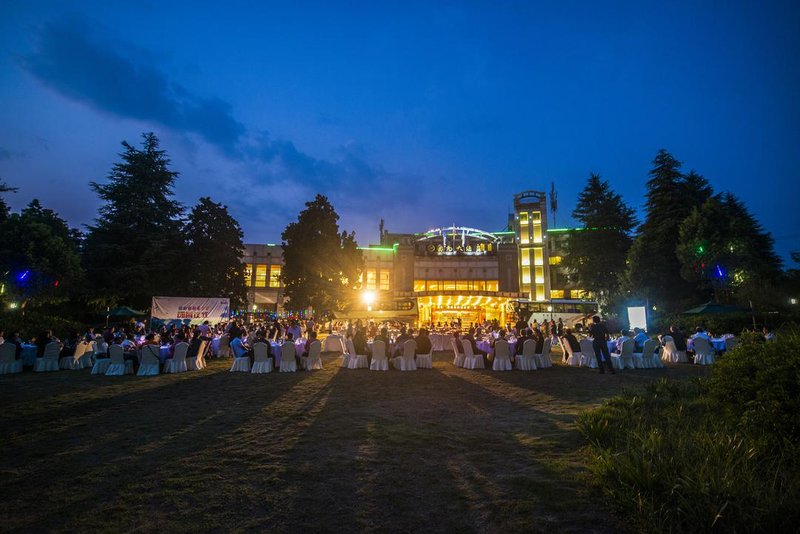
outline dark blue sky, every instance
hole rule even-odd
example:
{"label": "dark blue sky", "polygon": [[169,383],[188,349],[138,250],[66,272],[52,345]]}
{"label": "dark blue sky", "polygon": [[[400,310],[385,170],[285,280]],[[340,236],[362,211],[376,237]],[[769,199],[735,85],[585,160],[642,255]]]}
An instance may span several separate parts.
{"label": "dark blue sky", "polygon": [[634,207],[641,210],[650,161],[661,147],[708,178],[716,190],[729,190],[741,198],[774,236],[779,254],[800,249],[799,185],[800,151],[800,2],[618,2],[612,4],[597,2],[293,2],[252,7],[255,2],[200,3],[196,2],[25,2],[0,5],[0,178],[21,189],[9,202],[18,208],[36,197],[77,226],[91,222],[99,204],[87,183],[103,179],[117,159],[122,139],[138,143],[141,131],[156,131],[181,175],[175,189],[180,200],[191,206],[204,194],[228,205],[242,224],[248,242],[277,242],[283,228],[316,192],[326,193],[361,244],[375,242],[381,216],[389,230],[411,232],[453,223],[490,230],[502,229],[514,193],[527,189],[548,190],[555,181],[560,203],[558,226],[564,226],[590,171],[600,173]]}

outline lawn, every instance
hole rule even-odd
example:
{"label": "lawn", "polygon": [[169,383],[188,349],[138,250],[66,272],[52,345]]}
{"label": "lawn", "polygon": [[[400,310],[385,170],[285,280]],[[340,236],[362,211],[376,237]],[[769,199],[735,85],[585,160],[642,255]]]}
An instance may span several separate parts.
{"label": "lawn", "polygon": [[338,531],[610,532],[619,529],[584,468],[585,446],[575,427],[576,415],[628,387],[638,387],[657,377],[679,379],[706,374],[705,370],[687,365],[603,375],[589,369],[560,367],[529,373],[462,370],[452,367],[452,353],[437,353],[433,369],[407,373],[340,369],[332,354],[324,358],[325,371],[255,375],[228,372],[230,362],[213,360],[205,371],[147,378],[91,376],[88,370],[0,376],[2,478],[0,508],[3,531],[109,531],[152,530],[187,531],[268,530],[274,532]]}

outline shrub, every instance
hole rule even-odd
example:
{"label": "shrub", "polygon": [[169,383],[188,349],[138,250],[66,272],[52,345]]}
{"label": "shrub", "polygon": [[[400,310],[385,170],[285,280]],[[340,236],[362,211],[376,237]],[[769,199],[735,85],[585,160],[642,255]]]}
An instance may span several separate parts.
{"label": "shrub", "polygon": [[649,385],[643,392],[628,391],[610,400],[597,410],[583,414],[578,423],[580,431],[588,438],[593,453],[590,468],[613,503],[625,517],[627,525],[638,531],[682,532],[687,531],[757,531],[786,530],[797,525],[799,520],[800,474],[795,457],[771,447],[765,447],[763,442],[737,430],[709,392],[707,382],[675,383],[662,380]]}

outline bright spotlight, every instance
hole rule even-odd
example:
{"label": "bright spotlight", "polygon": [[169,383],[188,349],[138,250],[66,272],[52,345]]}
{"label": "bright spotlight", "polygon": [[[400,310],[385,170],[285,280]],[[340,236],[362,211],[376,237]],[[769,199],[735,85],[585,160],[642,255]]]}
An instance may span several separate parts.
{"label": "bright spotlight", "polygon": [[370,306],[374,303],[376,299],[376,295],[374,291],[364,291],[362,294],[362,301],[369,306]]}

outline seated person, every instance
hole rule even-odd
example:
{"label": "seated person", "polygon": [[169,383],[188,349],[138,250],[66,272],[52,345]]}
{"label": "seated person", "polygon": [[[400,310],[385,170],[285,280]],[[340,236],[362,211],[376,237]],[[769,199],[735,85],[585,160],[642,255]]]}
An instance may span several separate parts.
{"label": "seated person", "polygon": [[197,357],[202,341],[202,330],[196,329],[193,333],[190,341],[186,356],[187,359],[191,359]]}
{"label": "seated person", "polygon": [[621,355],[624,342],[633,338],[630,337],[631,332],[626,330],[621,331],[621,336],[617,339],[615,352]]}
{"label": "seated person", "polygon": [[309,334],[308,339],[305,344],[302,355],[304,357],[308,357],[311,343],[312,343],[317,340],[317,333],[313,330],[309,332]]}
{"label": "seated person", "polygon": [[570,348],[573,353],[580,353],[581,349],[580,344],[576,337],[572,332],[572,328],[566,328],[563,335],[562,339],[564,343],[569,345]]}
{"label": "seated person", "polygon": [[[374,341],[382,341],[385,345],[385,354],[387,355],[391,353],[391,347],[390,340],[388,334],[388,328],[382,327],[379,334],[374,337]],[[371,350],[370,355],[371,357]]]}
{"label": "seated person", "polygon": [[776,335],[769,327],[765,326],[763,329],[764,340],[767,342],[774,341],[776,340]]}
{"label": "seated person", "polygon": [[454,331],[453,334],[454,342],[456,346],[457,351],[462,354],[464,353],[462,342],[460,338],[460,332],[458,331]]}
{"label": "seated person", "polygon": [[634,330],[634,337],[633,337],[635,345],[634,352],[638,353],[642,352],[644,347],[644,343],[650,339],[643,329],[636,327]]}
{"label": "seated person", "polygon": [[368,352],[366,335],[363,327],[356,327],[353,334],[352,341],[355,352],[358,355],[367,355]]}
{"label": "seated person", "polygon": [[695,334],[691,336],[693,340],[699,337],[700,337],[710,341],[711,337],[706,330],[702,327],[698,326],[696,329]]}
{"label": "seated person", "polygon": [[432,345],[428,334],[428,330],[424,328],[421,328],[416,338],[415,337],[416,345],[416,355],[422,354],[426,355],[432,353]]}
{"label": "seated person", "polygon": [[229,333],[231,337],[230,346],[232,352],[234,356],[239,358],[244,357],[248,357],[252,366],[254,357],[253,352],[244,342],[241,337],[245,334],[237,327],[233,327]]}
{"label": "seated person", "polygon": [[393,351],[394,356],[398,356],[402,354],[403,348],[403,344],[408,340],[413,338],[407,333],[407,330],[405,326],[400,328],[400,335],[396,338],[395,343],[395,348],[394,353]]}
{"label": "seated person", "polygon": [[[668,335],[672,337],[674,342],[676,350],[685,352],[687,349],[686,337],[678,326],[672,325],[670,327],[670,331]],[[662,338],[662,345],[663,343],[663,336]]]}
{"label": "seated person", "polygon": [[[470,343],[472,350],[473,354],[477,355],[481,355],[484,361],[484,366],[488,367],[490,361],[488,358],[488,352],[484,351],[477,347],[476,340],[476,332],[477,332],[475,328],[470,328],[467,335],[464,337],[464,341]],[[494,338],[491,343],[494,344]]]}

